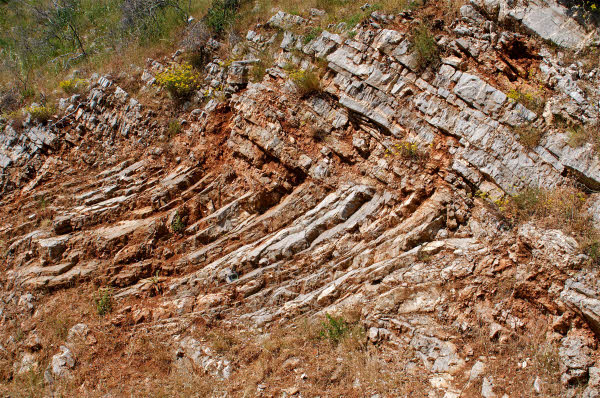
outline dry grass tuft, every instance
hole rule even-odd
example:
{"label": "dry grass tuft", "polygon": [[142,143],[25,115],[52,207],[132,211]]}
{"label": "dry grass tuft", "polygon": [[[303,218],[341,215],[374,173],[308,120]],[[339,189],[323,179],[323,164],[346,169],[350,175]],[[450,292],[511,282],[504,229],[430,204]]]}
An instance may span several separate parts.
{"label": "dry grass tuft", "polygon": [[532,149],[538,146],[543,136],[543,131],[540,129],[528,124],[524,125],[521,125],[514,128],[514,131],[517,136],[520,143],[527,148]]}
{"label": "dry grass tuft", "polygon": [[546,228],[560,228],[565,232],[575,237],[579,242],[585,253],[589,255],[594,263],[600,263],[600,234],[587,210],[587,195],[574,187],[562,187],[553,189],[527,188],[520,193],[500,203],[500,208],[511,221],[516,224],[532,220]]}

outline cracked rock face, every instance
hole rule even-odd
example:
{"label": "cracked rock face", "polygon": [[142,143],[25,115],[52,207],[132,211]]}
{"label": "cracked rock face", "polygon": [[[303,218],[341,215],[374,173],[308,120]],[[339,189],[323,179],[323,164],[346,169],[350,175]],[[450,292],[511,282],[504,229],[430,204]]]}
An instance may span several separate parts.
{"label": "cracked rock face", "polygon": [[[63,118],[43,126],[26,126],[22,135],[8,125],[0,137],[0,236],[7,245],[0,288],[0,323],[7,331],[0,353],[7,351],[16,375],[47,366],[47,383],[94,368],[104,356],[114,362],[139,355],[141,359],[128,375],[141,373],[152,354],[186,374],[210,376],[215,383],[236,384],[249,360],[285,353],[285,366],[254,374],[294,373],[294,395],[315,378],[300,354],[322,355],[305,342],[301,352],[286,352],[286,344],[272,348],[268,339],[281,326],[294,335],[302,320],[355,313],[365,350],[384,363],[406,359],[398,373],[425,377],[418,388],[430,396],[460,397],[463,392],[494,398],[527,385],[524,395],[570,393],[577,383],[587,383],[584,396],[598,394],[597,337],[600,333],[600,287],[576,239],[557,229],[544,229],[532,222],[512,226],[493,202],[528,187],[549,189],[577,183],[590,190],[600,184],[600,162],[591,145],[571,148],[566,131],[546,122],[561,115],[581,124],[597,122],[598,75],[564,66],[551,52],[500,26],[501,19],[513,19],[543,38],[571,49],[594,36],[568,17],[562,6],[541,0],[527,3],[485,0],[461,7],[461,18],[438,36],[445,56],[435,70],[419,70],[410,40],[410,20],[400,16],[375,14],[352,35],[331,29],[306,42],[296,29],[310,20],[281,12],[246,35],[242,45],[257,53],[276,42],[276,29],[284,30],[271,67],[260,82],[246,81],[254,58],[239,60],[230,69],[217,59],[206,66],[204,91],[223,86],[227,96],[213,98],[202,107],[182,114],[182,133],[167,140],[165,119],[155,109],[148,109],[106,76],[93,78],[88,93],[62,101]],[[525,67],[538,68],[551,99],[542,111],[514,101],[498,73],[517,80]],[[70,309],[79,300],[91,302],[59,336],[63,341],[47,344],[41,331],[47,309]],[[285,69],[315,67],[317,56],[322,64],[321,94],[302,97]],[[529,372],[539,367],[538,356],[524,351],[521,339],[531,339],[560,373],[547,380]],[[257,352],[227,351],[234,342],[222,336],[233,330],[240,336],[252,335],[263,347]],[[535,147],[525,145],[514,131],[523,125],[548,130]],[[140,79],[146,85],[164,65],[150,60]],[[326,378],[332,383],[346,376],[338,359]],[[371,393],[358,376],[345,387]],[[591,194],[586,208],[597,219],[597,197]],[[251,392],[273,388],[261,379]],[[156,341],[168,346],[166,355],[156,348]],[[147,339],[139,347],[132,344],[141,336]],[[116,357],[105,351],[112,343]],[[101,297],[110,295],[110,307]]]}

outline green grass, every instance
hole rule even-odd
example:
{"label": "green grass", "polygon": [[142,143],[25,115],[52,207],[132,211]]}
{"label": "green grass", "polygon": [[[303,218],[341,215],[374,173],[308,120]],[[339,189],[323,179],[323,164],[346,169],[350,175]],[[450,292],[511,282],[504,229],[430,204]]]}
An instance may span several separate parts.
{"label": "green grass", "polygon": [[349,335],[350,331],[351,331],[349,326],[345,319],[341,317],[337,317],[326,314],[326,320],[321,323],[321,328],[319,332],[319,336],[323,339],[325,339],[336,345]]}
{"label": "green grass", "polygon": [[110,289],[107,288],[98,290],[95,300],[95,304],[97,315],[104,316],[112,311],[112,294]]}
{"label": "green grass", "polygon": [[417,68],[423,70],[430,66],[436,67],[440,61],[440,52],[436,41],[429,27],[422,23],[414,32],[411,38],[412,45],[417,61]]}
{"label": "green grass", "polygon": [[180,38],[179,33],[185,24],[188,14],[200,19],[211,5],[211,0],[176,0],[168,4],[178,3],[177,7],[171,6],[159,7],[152,13],[138,7],[126,7],[125,4],[140,4],[144,2],[125,2],[121,0],[66,0],[57,4],[70,6],[56,8],[50,0],[35,1],[35,7],[47,15],[43,18],[28,2],[0,1],[0,94],[14,87],[18,88],[23,98],[29,97],[31,101],[35,101],[36,91],[49,96],[58,85],[60,78],[73,68],[82,68],[95,71],[103,65],[124,58],[130,62],[141,49],[167,45],[174,49]]}
{"label": "green grass", "polygon": [[322,33],[323,29],[319,27],[315,27],[311,29],[307,35],[305,35],[303,40],[304,42],[304,44],[306,44],[315,39]]}

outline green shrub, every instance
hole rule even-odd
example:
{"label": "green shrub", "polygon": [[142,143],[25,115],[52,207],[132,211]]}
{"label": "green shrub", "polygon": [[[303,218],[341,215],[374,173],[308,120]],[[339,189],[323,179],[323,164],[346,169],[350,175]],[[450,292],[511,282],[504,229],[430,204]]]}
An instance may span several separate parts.
{"label": "green shrub", "polygon": [[177,100],[183,100],[188,98],[200,87],[200,78],[197,72],[196,73],[188,62],[181,65],[173,65],[163,72],[158,74],[156,78],[157,83],[163,88],[167,90],[172,97]]}
{"label": "green shrub", "polygon": [[171,230],[175,233],[182,233],[185,228],[185,223],[184,223],[182,215],[178,212],[177,211],[171,223]]}
{"label": "green shrub", "polygon": [[300,93],[303,97],[318,93],[322,91],[322,89],[319,75],[311,70],[307,70],[302,69],[290,72],[290,77],[297,87]]}
{"label": "green shrub", "polygon": [[440,61],[440,53],[438,45],[428,26],[422,23],[414,32],[411,39],[412,43],[412,48],[416,57],[417,65],[418,69],[423,70],[430,66],[436,67]]}
{"label": "green shrub", "polygon": [[336,345],[340,342],[347,337],[351,330],[347,322],[341,317],[336,317],[326,314],[326,320],[322,322],[320,331],[319,336],[323,339],[329,340],[332,343]]}
{"label": "green shrub", "polygon": [[70,79],[59,82],[59,86],[66,94],[70,95],[74,94],[81,93],[87,84],[86,80],[82,79]]}
{"label": "green shrub", "polygon": [[103,316],[111,312],[112,308],[112,292],[108,287],[103,289],[99,289],[96,296],[94,302],[95,300],[96,311],[98,315]]}
{"label": "green shrub", "polygon": [[53,115],[55,110],[52,106],[44,105],[38,105],[34,104],[24,110],[30,114],[32,119],[38,122],[44,122],[50,119]]}

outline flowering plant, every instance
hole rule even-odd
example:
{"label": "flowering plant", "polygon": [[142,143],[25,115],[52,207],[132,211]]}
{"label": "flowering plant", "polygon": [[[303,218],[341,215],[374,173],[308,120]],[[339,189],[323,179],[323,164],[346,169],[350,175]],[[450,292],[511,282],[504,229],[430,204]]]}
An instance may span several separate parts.
{"label": "flowering plant", "polygon": [[161,73],[156,76],[156,80],[159,85],[164,88],[176,99],[184,99],[190,97],[200,85],[200,78],[197,72],[196,73],[188,62],[181,65],[173,65]]}

